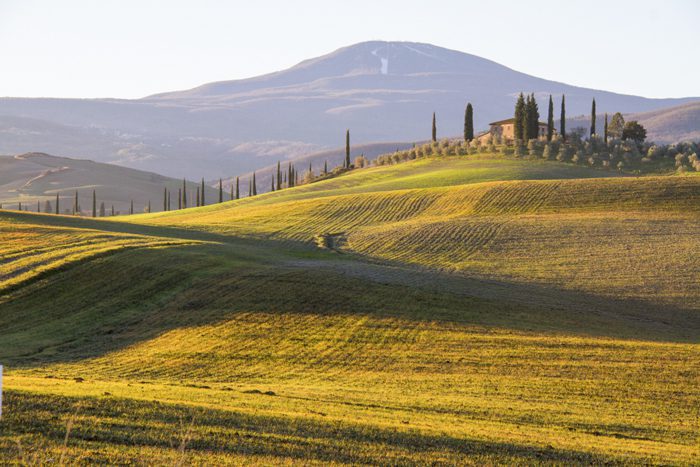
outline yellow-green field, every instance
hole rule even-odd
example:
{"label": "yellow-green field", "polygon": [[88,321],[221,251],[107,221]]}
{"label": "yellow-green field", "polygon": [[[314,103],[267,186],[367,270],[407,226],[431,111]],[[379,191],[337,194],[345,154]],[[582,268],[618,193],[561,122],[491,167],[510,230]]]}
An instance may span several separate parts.
{"label": "yellow-green field", "polygon": [[6,365],[4,417],[0,423],[1,462],[80,462],[168,464],[367,464],[620,463],[689,465],[700,463],[700,288],[700,177],[603,177],[610,173],[555,163],[469,156],[362,169],[338,178],[254,198],[176,212],[125,217],[109,221],[1,212],[0,361]]}

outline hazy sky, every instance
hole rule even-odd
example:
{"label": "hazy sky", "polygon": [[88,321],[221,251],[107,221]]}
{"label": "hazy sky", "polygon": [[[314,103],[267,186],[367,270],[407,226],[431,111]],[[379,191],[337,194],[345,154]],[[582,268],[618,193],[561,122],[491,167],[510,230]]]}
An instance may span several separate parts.
{"label": "hazy sky", "polygon": [[340,47],[367,40],[401,40],[426,42],[479,55],[526,73],[571,84],[650,97],[700,96],[700,64],[699,39],[700,9],[699,0],[633,1],[599,0],[573,1],[446,1],[434,0],[364,1],[300,0],[288,1],[150,1],[64,0],[58,1],[0,0],[0,96],[111,97],[135,98],[158,92],[189,88],[206,82],[248,77],[289,67],[304,59],[324,54]]}

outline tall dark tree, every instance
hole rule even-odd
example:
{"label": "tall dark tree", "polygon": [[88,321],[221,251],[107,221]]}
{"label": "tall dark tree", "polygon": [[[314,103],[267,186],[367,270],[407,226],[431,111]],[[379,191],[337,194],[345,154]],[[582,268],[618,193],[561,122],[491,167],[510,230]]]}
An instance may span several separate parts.
{"label": "tall dark tree", "polygon": [[131,200],[130,205],[130,215],[133,215],[134,213],[134,205],[133,200]]}
{"label": "tall dark tree", "polygon": [[515,105],[514,118],[514,139],[522,141],[527,136],[523,133],[524,123],[526,120],[526,113],[525,100],[522,92],[521,91]]}
{"label": "tall dark tree", "polygon": [[222,180],[220,177],[219,184],[219,203],[222,203],[223,201],[223,187]]}
{"label": "tall dark tree", "polygon": [[114,205],[111,205],[111,216],[113,217],[115,214]]}
{"label": "tall dark tree", "polygon": [[432,119],[432,140],[433,142],[437,141],[437,135],[436,120],[436,116],[435,112],[433,112]]}
{"label": "tall dark tree", "polygon": [[554,129],[554,118],[553,114],[554,110],[553,109],[554,107],[552,97],[550,94],[549,98],[548,109],[547,132],[547,141],[551,141],[553,137]]}
{"label": "tall dark tree", "polygon": [[274,192],[275,190],[275,183],[274,174],[272,174],[271,185],[271,192]]}
{"label": "tall dark tree", "polygon": [[38,199],[37,204],[37,213],[40,213],[41,212],[40,207],[40,202]]}
{"label": "tall dark tree", "polygon": [[167,211],[168,209],[168,193],[167,188],[164,188],[163,208],[163,211]]}
{"label": "tall dark tree", "polygon": [[608,140],[608,115],[609,114],[605,113],[604,124],[604,142],[607,146]]}
{"label": "tall dark tree", "polygon": [[252,195],[252,188],[253,184],[252,182],[252,178],[249,178],[249,182],[248,189],[249,187],[248,193],[248,197],[251,197]]}
{"label": "tall dark tree", "polygon": [[186,181],[187,180],[183,179],[182,196],[182,209],[187,208],[187,196]]}
{"label": "tall dark tree", "polygon": [[97,217],[97,209],[96,192],[97,191],[93,190],[92,199],[92,218]]}
{"label": "tall dark tree", "polygon": [[150,213],[151,211],[151,202],[149,198],[147,206],[147,212]]}
{"label": "tall dark tree", "polygon": [[55,207],[55,214],[60,214],[59,198],[59,194],[57,192],[56,196]]}
{"label": "tall dark tree", "polygon": [[325,160],[324,163],[324,172],[323,172],[325,176],[328,172],[327,165],[327,160]]}
{"label": "tall dark tree", "polygon": [[205,206],[206,205],[205,200],[205,185],[204,178],[202,178],[201,181],[201,206]]}
{"label": "tall dark tree", "polygon": [[253,174],[252,183],[252,193],[254,197],[255,195],[256,197],[257,193],[256,174],[254,170]]}
{"label": "tall dark tree", "polygon": [[73,214],[76,215],[78,214],[80,209],[79,206],[78,192],[76,189],[74,201]]}
{"label": "tall dark tree", "polygon": [[464,140],[468,142],[474,139],[473,111],[472,103],[468,103],[465,110],[464,127]]}
{"label": "tall dark tree", "polygon": [[279,190],[282,188],[281,183],[281,168],[280,161],[278,161],[277,168],[277,182],[276,189]]}
{"label": "tall dark tree", "polygon": [[239,182],[239,178],[237,175],[235,185],[235,198],[236,200],[240,199]]}
{"label": "tall dark tree", "polygon": [[596,103],[594,98],[592,101],[591,116],[590,137],[593,137],[596,133]]}
{"label": "tall dark tree", "polygon": [[230,190],[230,200],[234,200],[234,183],[231,183]]}
{"label": "tall dark tree", "polygon": [[524,130],[524,136],[526,140],[535,139],[539,136],[539,115],[538,106],[533,92],[532,94],[528,96],[526,103],[526,121]]}
{"label": "tall dark tree", "polygon": [[351,164],[350,159],[350,134],[349,130],[350,129],[346,130],[346,137],[345,154],[345,158],[344,167],[349,169]]}
{"label": "tall dark tree", "polygon": [[566,142],[566,123],[565,100],[565,95],[562,95],[561,107],[560,120],[560,134],[562,138],[562,141]]}
{"label": "tall dark tree", "polygon": [[197,187],[196,192],[196,207],[200,207],[201,206],[200,195],[200,189],[201,188]]}

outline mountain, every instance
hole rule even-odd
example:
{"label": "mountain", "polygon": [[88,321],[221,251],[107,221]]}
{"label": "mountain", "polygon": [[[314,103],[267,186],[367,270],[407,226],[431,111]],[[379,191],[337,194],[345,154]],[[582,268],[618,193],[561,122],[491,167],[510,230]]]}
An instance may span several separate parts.
{"label": "mountain", "polygon": [[[128,212],[132,199],[136,211],[141,213],[150,200],[153,210],[162,210],[163,202],[163,190],[167,187],[171,192],[171,208],[177,207],[177,194],[182,185],[182,180],[175,179],[152,173],[114,165],[61,157],[57,157],[41,153],[28,153],[14,156],[0,156],[0,202],[7,208],[16,209],[19,202],[32,211],[36,211],[38,201],[43,212],[45,201],[50,201],[55,210],[55,198],[59,193],[61,212],[72,209],[75,192],[79,192],[79,202],[84,213],[91,213],[92,205],[92,190],[96,190],[98,205],[104,201],[107,210],[111,211],[111,206],[122,213]],[[205,188],[205,197],[212,201],[218,198],[218,192],[212,188]],[[198,185],[194,182],[189,182],[188,187],[191,205],[194,200],[193,195]]]}
{"label": "mountain", "polygon": [[[684,104],[646,112],[630,113],[623,114],[625,121],[635,120],[642,124],[647,130],[647,140],[668,144],[683,141],[700,141],[700,101]],[[581,127],[586,132],[590,126],[590,117],[586,115],[578,115],[567,119],[567,128]],[[603,116],[598,114],[597,126],[598,132],[602,134]],[[557,120],[556,125],[560,125]]]}
{"label": "mountain", "polygon": [[[475,126],[481,130],[491,121],[511,115],[518,92],[534,92],[544,113],[548,96],[566,94],[568,115],[587,114],[592,97],[596,99],[599,112],[645,112],[688,103],[699,98],[651,99],[577,87],[524,74],[478,56],[421,43],[372,41],[349,46],[282,71],[248,79],[210,83],[189,90],[164,93],[133,100],[113,99],[0,98],[0,152],[11,153],[38,151],[89,158],[176,176],[217,178],[243,173],[275,162],[342,145],[346,128],[352,129],[353,143],[423,140],[429,135],[431,113],[437,112],[439,136],[455,136],[461,134],[464,106],[468,100],[475,106]],[[90,144],[82,145],[76,135],[84,136]]]}
{"label": "mountain", "polygon": [[700,101],[683,105],[625,116],[627,120],[638,120],[647,130],[649,139],[660,142],[667,143],[692,140],[695,141],[700,141]]}

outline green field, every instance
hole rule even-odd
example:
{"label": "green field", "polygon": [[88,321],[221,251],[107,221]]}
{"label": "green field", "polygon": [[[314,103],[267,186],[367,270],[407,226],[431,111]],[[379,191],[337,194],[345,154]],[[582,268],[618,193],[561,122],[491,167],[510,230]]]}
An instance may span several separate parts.
{"label": "green field", "polygon": [[80,462],[171,464],[587,464],[618,463],[690,465],[700,463],[700,254],[700,177],[610,177],[615,173],[558,163],[488,156],[430,159],[353,171],[343,176],[287,190],[201,208],[100,220],[0,211],[2,258],[0,262],[0,361],[6,366],[4,414],[0,426],[0,462]]}

